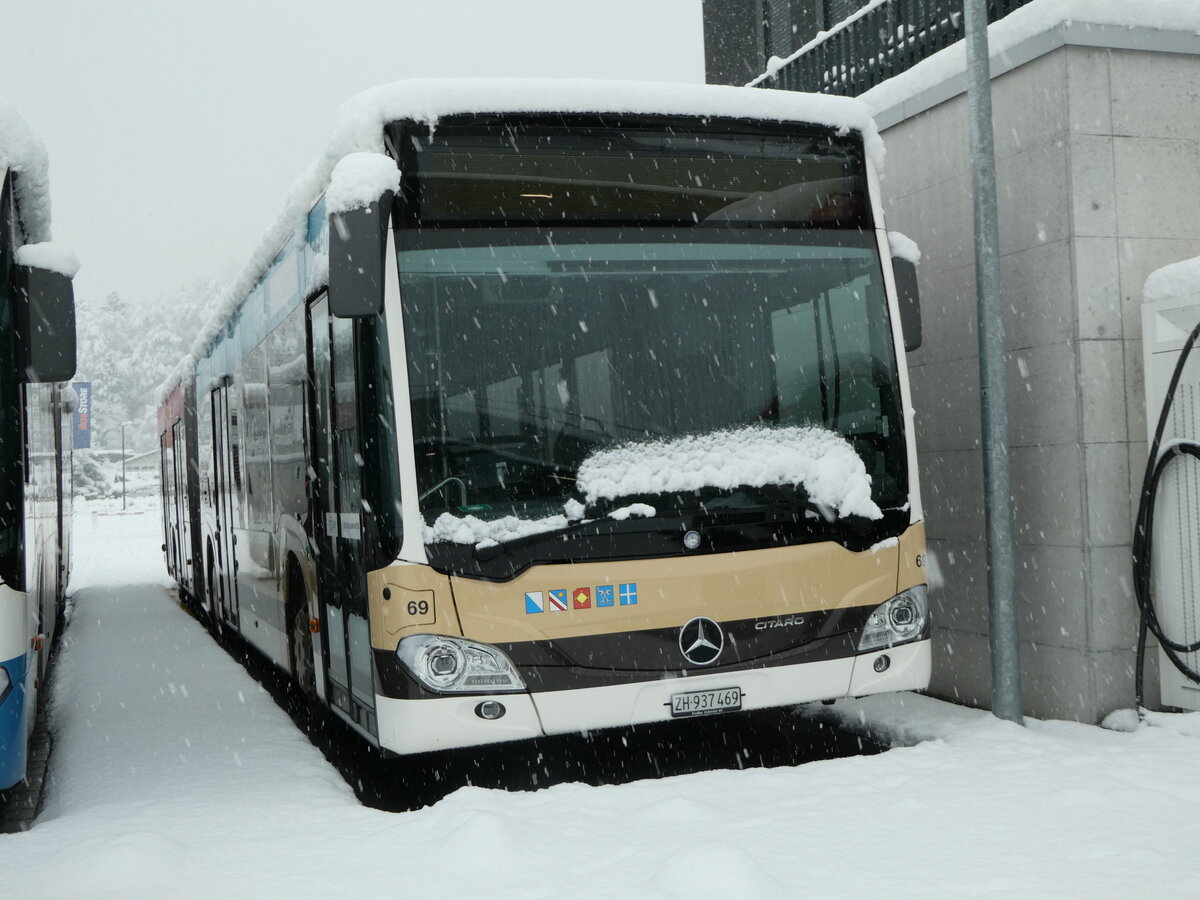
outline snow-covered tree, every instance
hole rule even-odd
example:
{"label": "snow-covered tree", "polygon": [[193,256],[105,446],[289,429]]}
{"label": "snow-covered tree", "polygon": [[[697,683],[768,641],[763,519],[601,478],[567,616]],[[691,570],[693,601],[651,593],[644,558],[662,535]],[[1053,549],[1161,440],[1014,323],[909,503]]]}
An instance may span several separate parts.
{"label": "snow-covered tree", "polygon": [[115,291],[100,299],[77,297],[78,365],[76,380],[93,382],[93,448],[116,450],[121,448],[121,424],[133,422],[124,432],[127,452],[143,452],[154,448],[156,441],[154,391],[189,349],[195,337],[208,318],[220,286],[214,282],[198,282],[160,300],[130,304]]}

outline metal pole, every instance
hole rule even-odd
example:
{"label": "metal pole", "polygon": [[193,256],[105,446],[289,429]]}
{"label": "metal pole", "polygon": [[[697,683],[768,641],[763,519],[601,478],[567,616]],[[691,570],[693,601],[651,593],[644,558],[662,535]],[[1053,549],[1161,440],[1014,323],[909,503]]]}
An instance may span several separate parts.
{"label": "metal pole", "polygon": [[1014,593],[1015,561],[1005,361],[1005,337],[1001,289],[995,155],[992,116],[990,71],[985,0],[964,0],[971,157],[973,168],[982,430],[987,531],[990,644],[992,663],[992,710],[997,717],[1022,723],[1022,710],[1018,623]]}
{"label": "metal pole", "polygon": [[122,482],[122,510],[126,510],[126,470],[125,461],[126,457],[125,448],[125,431],[126,425],[124,422],[121,426]]}

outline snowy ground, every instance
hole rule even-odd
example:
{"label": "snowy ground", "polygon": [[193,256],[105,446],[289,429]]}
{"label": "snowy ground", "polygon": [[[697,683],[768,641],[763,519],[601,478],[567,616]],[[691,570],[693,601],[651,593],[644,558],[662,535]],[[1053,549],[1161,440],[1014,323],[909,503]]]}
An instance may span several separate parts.
{"label": "snowy ground", "polygon": [[565,898],[875,896],[1199,896],[1200,878],[1193,861],[1200,796],[1200,718],[1163,716],[1129,734],[1061,722],[1030,722],[1028,729],[912,695],[833,707],[842,714],[910,745],[879,754],[783,768],[720,771],[606,787],[564,784],[528,794],[463,788],[428,809],[396,814],[366,808],[267,694],[172,601],[160,556],[157,509],[141,500],[123,516],[117,503],[81,505],[76,520],[74,609],[54,689],[52,781],[42,817],[29,833],[0,836],[1,896],[51,898],[309,898],[393,896]]}

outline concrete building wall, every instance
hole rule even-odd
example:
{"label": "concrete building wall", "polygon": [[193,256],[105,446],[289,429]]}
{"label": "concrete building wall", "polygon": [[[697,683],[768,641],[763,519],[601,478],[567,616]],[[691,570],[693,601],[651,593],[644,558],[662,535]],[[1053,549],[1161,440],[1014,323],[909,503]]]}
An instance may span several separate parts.
{"label": "concrete building wall", "polygon": [[[1165,264],[1200,255],[1200,54],[1067,45],[1032,58],[993,80],[1003,283],[1006,308],[1010,416],[1025,709],[1030,715],[1091,721],[1132,702],[1137,621],[1129,578],[1132,525],[1146,452],[1140,313],[1142,284],[1149,273]],[[887,166],[882,184],[889,225],[918,241],[925,255],[919,268],[926,344],[910,356],[930,549],[939,561],[945,585],[934,593],[935,641],[934,693],[970,704],[988,706],[990,686],[973,231],[965,95],[959,94],[908,117],[884,116]]]}

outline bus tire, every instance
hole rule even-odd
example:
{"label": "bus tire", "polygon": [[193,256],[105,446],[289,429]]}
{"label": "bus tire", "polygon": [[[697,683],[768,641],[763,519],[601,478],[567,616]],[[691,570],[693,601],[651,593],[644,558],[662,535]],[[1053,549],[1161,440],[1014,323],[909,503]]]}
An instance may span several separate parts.
{"label": "bus tire", "polygon": [[310,626],[310,617],[308,597],[300,567],[293,557],[289,559],[287,583],[290,632],[289,645],[293,677],[308,702],[315,702],[317,696],[315,670],[313,659],[313,636]]}

